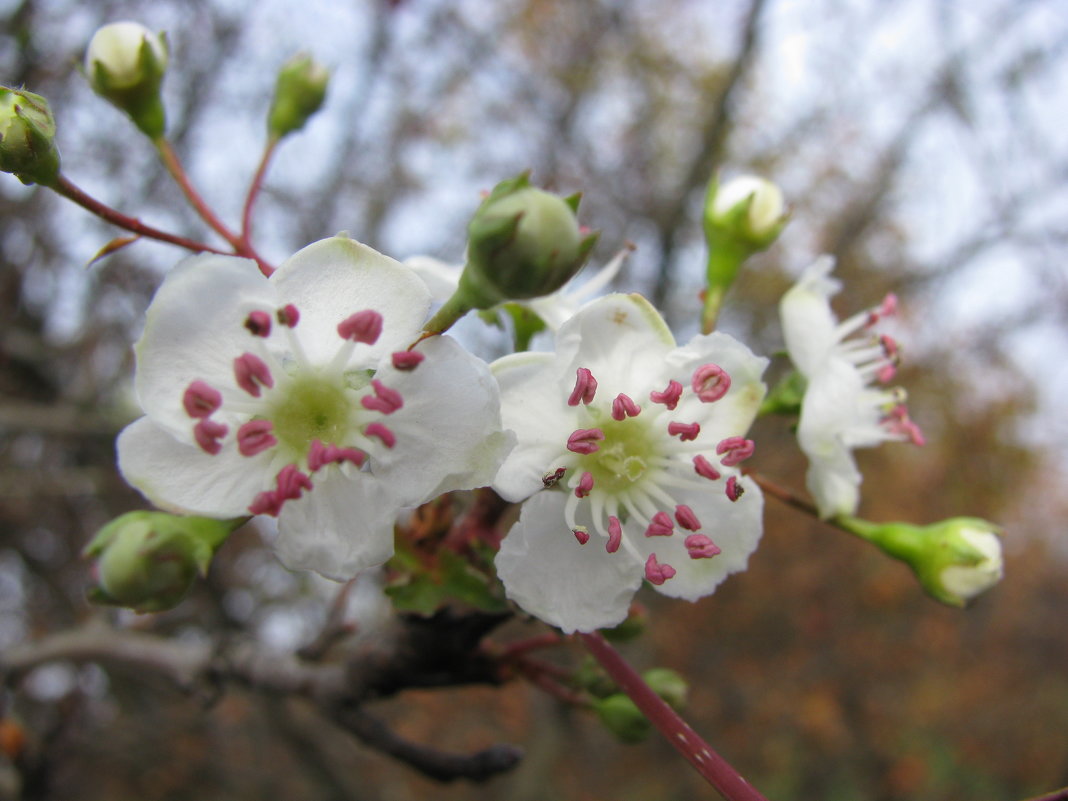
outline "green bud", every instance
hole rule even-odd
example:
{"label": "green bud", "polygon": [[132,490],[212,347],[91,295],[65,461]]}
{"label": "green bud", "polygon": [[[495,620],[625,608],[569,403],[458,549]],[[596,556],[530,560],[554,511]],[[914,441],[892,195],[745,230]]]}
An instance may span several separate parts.
{"label": "green bud", "polygon": [[179,603],[191,587],[196,575],[205,573],[216,550],[226,538],[244,519],[222,521],[198,517],[181,517],[161,512],[135,511],[120,516],[100,530],[83,551],[83,556],[94,559],[98,586],[90,590],[90,599],[96,602],[133,608],[139,612],[152,612],[170,609]]}
{"label": "green bud", "polygon": [[154,141],[162,136],[165,129],[165,114],[160,95],[160,88],[168,61],[168,48],[164,34],[155,34],[137,22],[119,22],[103,26],[93,35],[86,52],[85,71],[91,86],[95,92],[129,115],[137,127]]}
{"label": "green bud", "polygon": [[759,414],[764,415],[768,414],[799,415],[805,391],[807,387],[807,381],[799,371],[792,370],[783,377],[766,396],[760,407]]}
{"label": "green bud", "polygon": [[268,116],[268,132],[272,138],[279,139],[304,127],[308,119],[320,109],[324,101],[329,80],[329,71],[307,54],[298,54],[284,63],[278,74],[274,95]]}
{"label": "green bud", "polygon": [[594,708],[602,724],[623,743],[636,744],[645,740],[652,731],[652,724],[626,694],[617,693],[594,702]]}
{"label": "green bud", "polygon": [[733,283],[742,263],[752,255],[768,248],[780,234],[787,221],[782,193],[776,185],[762,178],[751,176],[741,176],[721,185],[716,177],[710,181],[706,196],[703,221],[709,253],[706,275],[707,285],[701,328],[706,334],[713,329],[725,294]]}
{"label": "green bud", "polygon": [[682,676],[673,670],[666,668],[654,668],[643,672],[642,677],[652,690],[671,707],[677,711],[681,710],[685,705],[688,692],[688,684]]}
{"label": "green bud", "polygon": [[42,96],[22,90],[0,87],[0,171],[12,173],[25,184],[38,183],[44,185],[52,185],[59,174],[60,158],[55,142],[55,122],[47,100]]}
{"label": "green bud", "polygon": [[982,519],[962,517],[950,519],[926,526],[917,526],[901,522],[876,524],[854,518],[840,517],[834,521],[843,528],[873,543],[887,554],[908,564],[925,590],[935,599],[952,606],[963,607],[971,600],[1000,581],[1003,575],[1003,561],[999,527]]}

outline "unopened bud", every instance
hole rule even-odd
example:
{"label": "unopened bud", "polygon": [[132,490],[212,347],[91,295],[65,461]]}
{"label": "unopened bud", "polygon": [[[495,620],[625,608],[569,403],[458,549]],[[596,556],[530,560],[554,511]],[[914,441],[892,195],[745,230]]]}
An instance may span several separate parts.
{"label": "unopened bud", "polygon": [[120,22],[102,26],[93,36],[86,51],[85,72],[95,92],[129,115],[140,130],[154,140],[162,136],[165,129],[165,114],[160,95],[160,88],[168,61],[168,50],[164,34],[155,34],[141,24],[134,22]]}
{"label": "unopened bud", "polygon": [[268,131],[271,138],[279,139],[304,127],[308,119],[320,109],[324,101],[329,80],[329,70],[306,54],[298,54],[283,64],[278,74],[274,95],[268,116]]}
{"label": "unopened bud", "polygon": [[949,605],[962,607],[975,597],[998,583],[1003,575],[1003,559],[999,527],[982,519],[959,517],[926,526],[917,526],[904,523],[876,524],[854,518],[836,518],[836,523],[876,545],[889,555],[905,562],[911,567],[924,589],[934,598]]}
{"label": "unopened bud", "polygon": [[26,91],[0,87],[0,171],[12,173],[26,184],[38,183],[44,185],[51,185],[59,174],[60,158],[55,142],[55,122],[47,100],[42,96]]}
{"label": "unopened bud", "polygon": [[652,731],[652,724],[626,694],[617,693],[594,702],[594,708],[602,724],[623,743],[634,744],[644,741]]}
{"label": "unopened bud", "polygon": [[685,705],[688,692],[688,685],[684,678],[675,671],[667,668],[652,668],[642,673],[642,678],[656,694],[670,706],[677,711],[681,710]]}
{"label": "unopened bud", "polygon": [[95,559],[95,572],[98,584],[90,593],[90,598],[97,602],[133,608],[139,612],[152,612],[170,609],[179,603],[191,587],[196,575],[205,573],[215,551],[242,520],[221,521],[197,517],[181,517],[161,512],[137,511],[122,515],[104,527],[84,549],[83,556]]}

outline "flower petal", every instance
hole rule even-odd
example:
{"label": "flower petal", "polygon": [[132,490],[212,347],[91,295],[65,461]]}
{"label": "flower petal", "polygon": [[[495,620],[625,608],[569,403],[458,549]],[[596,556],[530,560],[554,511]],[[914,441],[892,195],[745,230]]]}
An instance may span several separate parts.
{"label": "flower petal", "polygon": [[346,581],[362,570],[381,565],[393,555],[393,527],[400,505],[390,488],[367,473],[331,465],[316,473],[313,479],[314,488],[298,499],[285,502],[279,517],[279,534],[273,546],[280,560],[291,569],[309,569],[334,580]]}
{"label": "flower petal", "polygon": [[780,315],[785,343],[792,362],[804,376],[809,377],[815,372],[824,358],[837,342],[837,322],[829,301],[830,297],[838,292],[841,284],[829,276],[834,267],[834,260],[827,255],[819,258],[803,272],[797,283],[780,299]]}
{"label": "flower petal", "polygon": [[616,625],[626,619],[631,598],[642,582],[642,565],[624,550],[608,555],[601,540],[595,537],[582,546],[564,523],[565,493],[545,491],[524,502],[519,519],[502,542],[495,564],[508,596],[527,612],[562,629],[565,633],[586,632]]}
{"label": "flower petal", "polygon": [[248,313],[256,309],[271,308],[276,304],[274,291],[253,261],[219,255],[202,255],[183,260],[167,275],[149,307],[144,331],[135,346],[137,361],[135,387],[142,409],[159,425],[164,426],[186,442],[191,442],[189,418],[182,405],[183,394],[192,381],[201,380],[217,389],[234,386],[233,359],[249,348],[252,337],[244,325]]}
{"label": "flower petal", "polygon": [[273,485],[274,477],[271,467],[272,455],[266,452],[249,458],[241,456],[235,447],[223,447],[217,455],[209,455],[198,447],[178,441],[169,431],[155,424],[153,420],[143,417],[128,426],[120,433],[117,443],[119,468],[127,482],[137,488],[156,506],[170,512],[224,518],[248,515],[248,507],[257,494]]}
{"label": "flower petal", "polygon": [[303,314],[299,324],[300,340],[311,364],[329,364],[342,342],[337,332],[337,325],[353,314],[365,310],[376,310],[383,318],[383,331],[375,343],[358,347],[349,366],[360,367],[373,366],[385,355],[408,346],[418,334],[430,306],[430,294],[423,282],[410,269],[365,245],[343,236],[336,236],[309,245],[286,260],[270,278],[283,304],[294,304],[300,311],[311,309],[315,314]]}
{"label": "flower petal", "polygon": [[405,266],[413,270],[426,285],[434,301],[440,303],[449,299],[455,292],[459,285],[459,279],[465,265],[455,265],[427,256],[414,256],[406,259],[402,262]]}

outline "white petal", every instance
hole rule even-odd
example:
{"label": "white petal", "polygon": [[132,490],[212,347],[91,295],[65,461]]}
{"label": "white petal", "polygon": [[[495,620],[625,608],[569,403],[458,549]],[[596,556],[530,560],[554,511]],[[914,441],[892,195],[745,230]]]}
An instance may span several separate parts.
{"label": "white petal", "polygon": [[558,364],[552,353],[528,353],[513,354],[496,361],[491,368],[500,385],[503,428],[515,431],[517,443],[502,465],[493,484],[495,491],[508,501],[520,501],[543,488],[542,477],[561,465],[560,460],[566,453],[567,439],[577,427],[577,411],[566,403],[572,389],[563,384],[557,372]]}
{"label": "white petal", "polygon": [[[679,420],[700,422],[702,428],[701,437],[713,445],[728,437],[744,435],[754,421],[766,391],[766,386],[760,379],[770,360],[754,355],[750,349],[730,336],[719,332],[696,336],[686,345],[670,353],[665,364],[662,383],[657,389],[663,389],[668,379],[673,378],[683,384],[685,392],[674,417]],[[724,397],[711,403],[703,403],[692,391],[692,375],[697,368],[708,363],[716,364],[725,370],[731,379],[730,389]]]}
{"label": "white petal", "polygon": [[135,386],[142,408],[157,423],[184,437],[189,428],[190,419],[183,409],[182,397],[189,384],[199,379],[218,389],[234,386],[233,361],[252,346],[252,336],[244,326],[248,313],[255,309],[271,310],[276,306],[275,292],[253,261],[217,255],[202,255],[183,260],[169,273],[157,292],[147,312],[144,332],[135,346],[137,361]]}
{"label": "white petal", "polygon": [[658,562],[670,564],[677,574],[654,588],[663,595],[692,601],[710,594],[730,574],[744,570],[761,537],[762,529],[763,497],[758,486],[746,477],[738,480],[745,492],[737,501],[731,502],[724,492],[726,473],[722,479],[710,485],[708,490],[677,493],[676,500],[692,509],[702,524],[701,533],[707,536],[721,549],[721,553],[711,558],[691,559],[685,547],[685,537],[692,533],[677,527],[673,535],[662,537],[646,537],[633,523],[627,526],[630,541],[645,558],[655,552]]}
{"label": "white petal", "polygon": [[640,390],[663,389],[654,385],[659,376],[667,353],[675,347],[674,338],[657,311],[640,295],[612,294],[590,303],[560,328],[557,337],[557,357],[561,375],[573,382],[576,368],[588,368],[598,382],[598,397],[615,397],[619,392],[634,393]]}
{"label": "white petal", "polygon": [[270,468],[271,456],[266,452],[251,458],[242,457],[234,447],[225,447],[216,455],[209,455],[198,447],[178,441],[169,431],[158,426],[149,418],[143,417],[128,426],[119,434],[117,445],[119,467],[125,479],[144,494],[153,504],[166,511],[220,518],[248,515],[247,508],[259,492],[273,486],[274,476]]}
{"label": "white petal", "polygon": [[785,343],[791,359],[798,371],[808,378],[837,344],[837,320],[830,306],[829,298],[839,290],[841,284],[828,276],[835,264],[832,258],[825,256],[818,259],[804,271],[796,285],[786,292],[780,302],[780,315]]}
{"label": "white petal", "polygon": [[279,534],[273,547],[280,560],[290,569],[308,569],[339,581],[349,580],[360,571],[383,564],[393,555],[393,526],[400,505],[388,487],[366,472],[355,472],[348,475],[338,466],[329,466],[313,476],[314,489],[298,499],[285,502],[279,517]]}
{"label": "white petal", "polygon": [[425,256],[414,256],[404,260],[403,264],[413,270],[426,285],[434,301],[439,303],[448,300],[458,288],[460,276],[464,266],[449,264],[440,260]]}
{"label": "white petal", "polygon": [[464,349],[451,337],[433,337],[418,347],[427,358],[413,371],[398,371],[388,364],[375,374],[385,385],[401,393],[405,405],[384,421],[395,433],[397,440],[393,449],[385,449],[372,465],[375,474],[398,487],[405,504],[417,504],[448,491],[486,486],[493,482],[502,461],[515,442],[514,434],[502,431],[498,385],[487,365]]}
{"label": "white petal", "polygon": [[383,332],[375,345],[358,345],[350,364],[359,367],[374,366],[382,356],[406,347],[417,337],[430,306],[430,295],[425,285],[410,269],[365,245],[343,236],[336,236],[309,245],[287,259],[270,278],[282,303],[293,303],[302,314],[296,332],[309,359],[314,364],[328,364],[343,342],[337,332],[338,324],[353,314],[365,310],[375,310],[383,316]]}
{"label": "white petal", "polygon": [[569,633],[576,631],[588,632],[618,624],[626,618],[631,598],[642,582],[642,566],[623,549],[611,555],[606,552],[603,541],[594,535],[585,545],[580,545],[565,523],[563,512],[566,496],[563,492],[547,491],[534,496],[524,503],[519,520],[503,540],[495,564],[508,596],[527,612]]}

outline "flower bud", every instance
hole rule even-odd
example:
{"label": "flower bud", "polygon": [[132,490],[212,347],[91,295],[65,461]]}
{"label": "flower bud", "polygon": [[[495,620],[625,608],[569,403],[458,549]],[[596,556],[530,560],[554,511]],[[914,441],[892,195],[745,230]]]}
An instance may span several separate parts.
{"label": "flower bud", "polygon": [[636,744],[645,740],[652,731],[652,724],[629,697],[622,693],[616,693],[594,702],[594,708],[602,724],[623,743]]}
{"label": "flower bud", "polygon": [[102,529],[83,551],[83,555],[96,560],[95,569],[98,585],[89,592],[94,602],[130,607],[139,612],[152,612],[170,609],[179,603],[190,588],[197,573],[205,573],[215,550],[243,520],[220,521],[207,518],[176,516],[161,512],[135,511],[118,517]]}
{"label": "flower bud", "polygon": [[675,671],[667,668],[652,668],[642,673],[642,678],[655,693],[670,706],[677,711],[681,710],[685,704],[688,692],[688,685],[684,678]]}
{"label": "flower bud", "polygon": [[715,176],[709,183],[704,210],[704,229],[709,251],[705,305],[702,320],[702,329],[706,334],[713,329],[724,294],[734,282],[741,264],[752,255],[768,248],[780,234],[788,220],[781,191],[774,183],[755,176],[741,176],[721,185]]}
{"label": "flower bud", "polygon": [[924,589],[934,598],[949,605],[963,607],[972,599],[996,584],[1003,577],[1003,561],[999,527],[981,519],[960,517],[921,527],[904,523],[875,524],[854,518],[840,517],[834,521],[847,530],[873,543],[889,555],[907,563],[913,570]]}
{"label": "flower bud", "polygon": [[283,64],[278,74],[274,95],[268,116],[268,131],[271,138],[280,139],[290,133],[303,128],[309,118],[320,109],[324,101],[329,79],[328,70],[306,54],[298,54]]}
{"label": "flower bud", "polygon": [[60,158],[55,142],[55,122],[47,100],[41,96],[25,91],[0,86],[0,171],[12,173],[25,184],[37,183],[50,186],[59,174]]}
{"label": "flower bud", "polygon": [[165,115],[160,94],[160,88],[168,60],[168,50],[164,34],[155,34],[137,22],[120,22],[102,26],[93,36],[86,51],[85,72],[95,92],[129,115],[140,130],[154,140],[162,136],[165,128]]}

